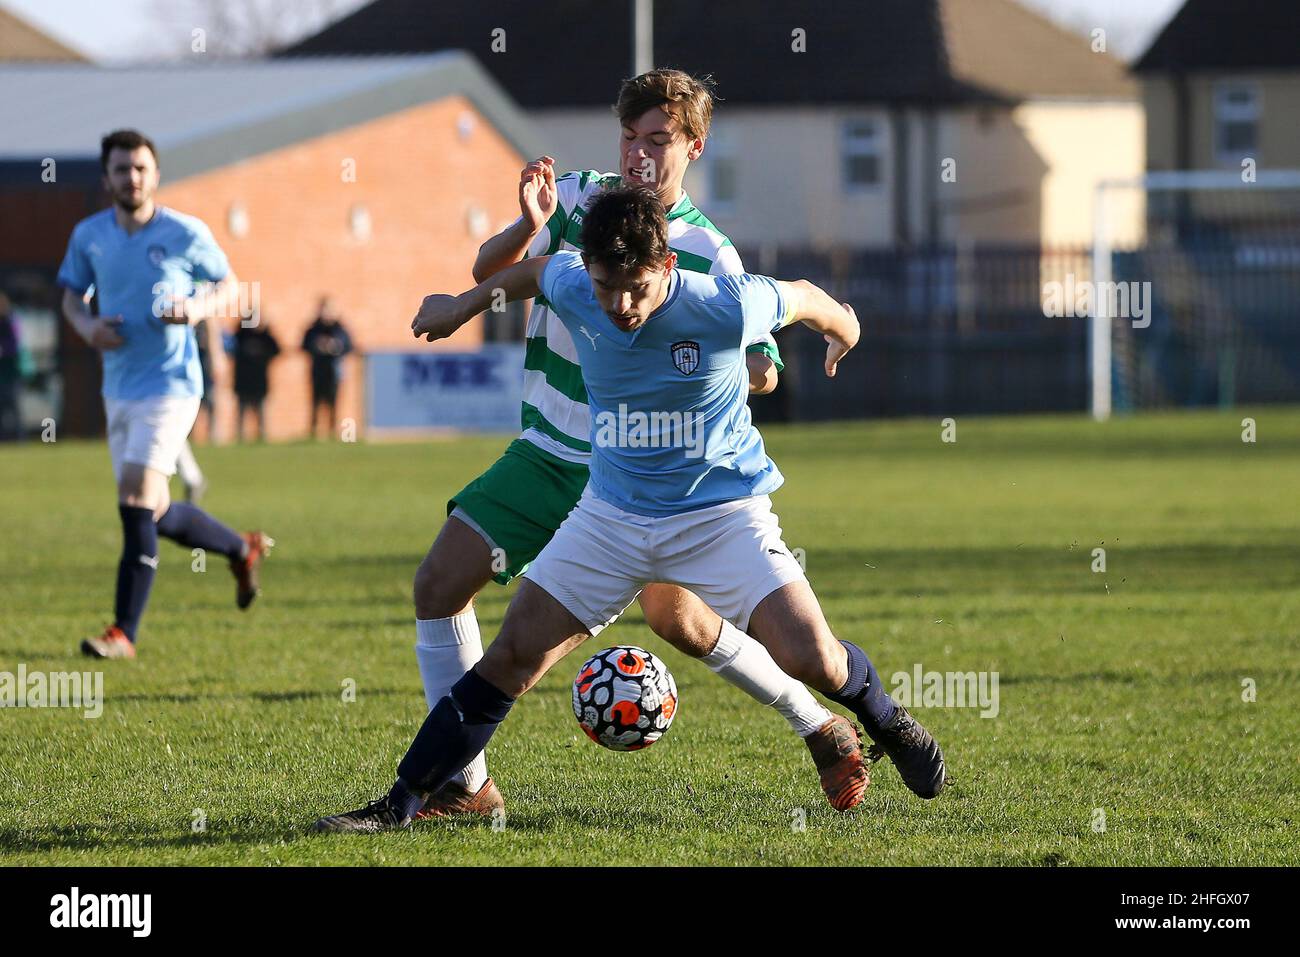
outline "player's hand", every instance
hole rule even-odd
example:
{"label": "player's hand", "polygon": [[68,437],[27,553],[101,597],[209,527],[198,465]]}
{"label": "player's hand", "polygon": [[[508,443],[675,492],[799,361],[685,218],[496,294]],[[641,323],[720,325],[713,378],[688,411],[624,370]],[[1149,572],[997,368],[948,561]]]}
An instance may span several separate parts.
{"label": "player's hand", "polygon": [[431,342],[448,337],[458,330],[470,317],[464,316],[457,297],[443,294],[435,294],[426,297],[411,324],[415,338],[424,338]]}
{"label": "player's hand", "polygon": [[89,338],[88,343],[92,348],[103,351],[110,351],[118,348],[125,342],[120,333],[120,328],[123,321],[122,316],[106,316],[96,319]]}
{"label": "player's hand", "polygon": [[847,303],[841,303],[851,320],[845,336],[824,335],[825,340],[828,344],[825,366],[826,376],[833,378],[836,374],[838,362],[857,344],[860,333],[860,327],[853,308]]}
{"label": "player's hand", "polygon": [[190,299],[186,297],[177,295],[163,302],[159,314],[159,319],[166,324],[188,325],[192,324],[193,318],[190,313]]}
{"label": "player's hand", "polygon": [[554,170],[554,159],[548,156],[542,156],[529,163],[521,172],[519,192],[519,202],[523,218],[533,233],[539,233],[558,207],[558,192],[556,186]]}

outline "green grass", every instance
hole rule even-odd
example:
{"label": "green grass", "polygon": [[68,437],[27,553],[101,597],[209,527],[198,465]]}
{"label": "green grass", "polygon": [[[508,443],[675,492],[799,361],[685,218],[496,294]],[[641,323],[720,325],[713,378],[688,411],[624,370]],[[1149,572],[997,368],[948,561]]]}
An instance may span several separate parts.
{"label": "green grass", "polygon": [[[63,709],[0,710],[0,864],[1250,864],[1300,861],[1297,743],[1300,738],[1300,410],[1269,408],[1232,413],[1152,415],[1100,425],[1078,418],[960,419],[956,444],[941,444],[937,420],[765,429],[769,447],[788,479],[774,499],[789,545],[806,549],[808,571],[836,633],[864,644],[882,670],[998,671],[1001,713],[987,720],[974,709],[928,708],[919,713],[945,747],[955,784],[933,803],[912,798],[889,765],[878,766],[864,805],[843,817],[826,806],[804,748],[779,718],[652,637],[634,612],[601,643],[641,642],[666,658],[679,683],[682,708],[669,735],[648,752],[614,755],[579,736],[567,688],[582,654],[565,661],[517,706],[490,748],[490,768],[508,799],[508,826],[499,833],[483,822],[432,823],[382,837],[310,836],[304,828],[318,815],[350,808],[381,793],[423,713],[408,587],[413,570],[440,525],[445,499],[500,454],[501,438],[390,445],[299,445],[199,450],[212,486],[206,506],[233,525],[266,527],[280,542],[265,571],[265,596],[246,614],[234,609],[232,579],[218,562],[196,575],[185,552],[166,542],[137,661],[104,664],[106,708],[97,721]],[[0,449],[5,549],[0,556],[0,671],[81,669],[76,643],[108,620],[119,537],[106,450],[99,444],[65,442]],[[478,606],[485,637],[496,634],[511,590],[492,586]],[[1243,415],[1258,419],[1258,443],[1239,440]],[[1093,547],[1106,548],[1106,573],[1091,572]],[[1258,700],[1242,702],[1242,679],[1254,679]],[[341,701],[346,678],[356,680],[357,702]],[[195,809],[206,814],[206,832],[191,831]],[[1104,809],[1106,830],[1093,831],[1094,808]]]}

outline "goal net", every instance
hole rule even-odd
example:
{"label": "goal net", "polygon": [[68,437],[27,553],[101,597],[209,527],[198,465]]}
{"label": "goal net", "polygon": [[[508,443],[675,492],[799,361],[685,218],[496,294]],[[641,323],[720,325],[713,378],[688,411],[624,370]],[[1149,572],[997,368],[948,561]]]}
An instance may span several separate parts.
{"label": "goal net", "polygon": [[[1238,404],[1300,401],[1300,171],[1243,172],[1155,172],[1136,180],[1103,182],[1097,189],[1094,231],[1090,340],[1093,417],[1151,408],[1195,406],[1231,407]],[[1136,196],[1145,205],[1144,235],[1138,243],[1120,240],[1113,210]]]}

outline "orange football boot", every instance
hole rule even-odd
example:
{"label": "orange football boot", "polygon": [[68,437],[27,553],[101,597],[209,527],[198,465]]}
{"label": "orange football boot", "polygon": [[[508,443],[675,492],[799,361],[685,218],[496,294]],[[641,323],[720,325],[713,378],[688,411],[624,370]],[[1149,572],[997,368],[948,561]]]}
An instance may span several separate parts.
{"label": "orange football boot", "polygon": [[464,815],[475,815],[491,817],[497,809],[504,810],[504,799],[490,776],[476,792],[472,792],[457,780],[453,779],[428,798],[424,807],[416,815],[416,820]]}
{"label": "orange football boot", "polygon": [[856,727],[845,718],[837,715],[833,717],[805,739],[819,773],[820,783],[831,806],[841,812],[848,811],[861,802],[870,783],[868,768],[864,761],[861,740]]}
{"label": "orange football boot", "polygon": [[94,658],[107,659],[121,658],[132,659],[136,657],[136,653],[134,645],[124,632],[116,625],[109,625],[100,637],[84,639],[80,646],[83,654]]}
{"label": "orange football boot", "polygon": [[231,558],[229,564],[237,582],[237,606],[241,609],[248,608],[261,591],[259,581],[259,567],[276,542],[259,530],[241,534],[248,546],[246,557],[241,558]]}

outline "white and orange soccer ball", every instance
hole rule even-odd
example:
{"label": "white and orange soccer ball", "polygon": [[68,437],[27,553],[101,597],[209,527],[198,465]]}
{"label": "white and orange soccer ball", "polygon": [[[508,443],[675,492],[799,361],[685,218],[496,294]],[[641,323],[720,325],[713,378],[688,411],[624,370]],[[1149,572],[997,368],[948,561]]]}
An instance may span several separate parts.
{"label": "white and orange soccer ball", "polygon": [[573,683],[572,702],[575,716],[586,734],[598,744],[615,751],[632,751],[649,747],[667,732],[678,709],[678,695],[674,679],[663,661],[646,650],[633,646],[615,646],[599,652],[584,663]]}

